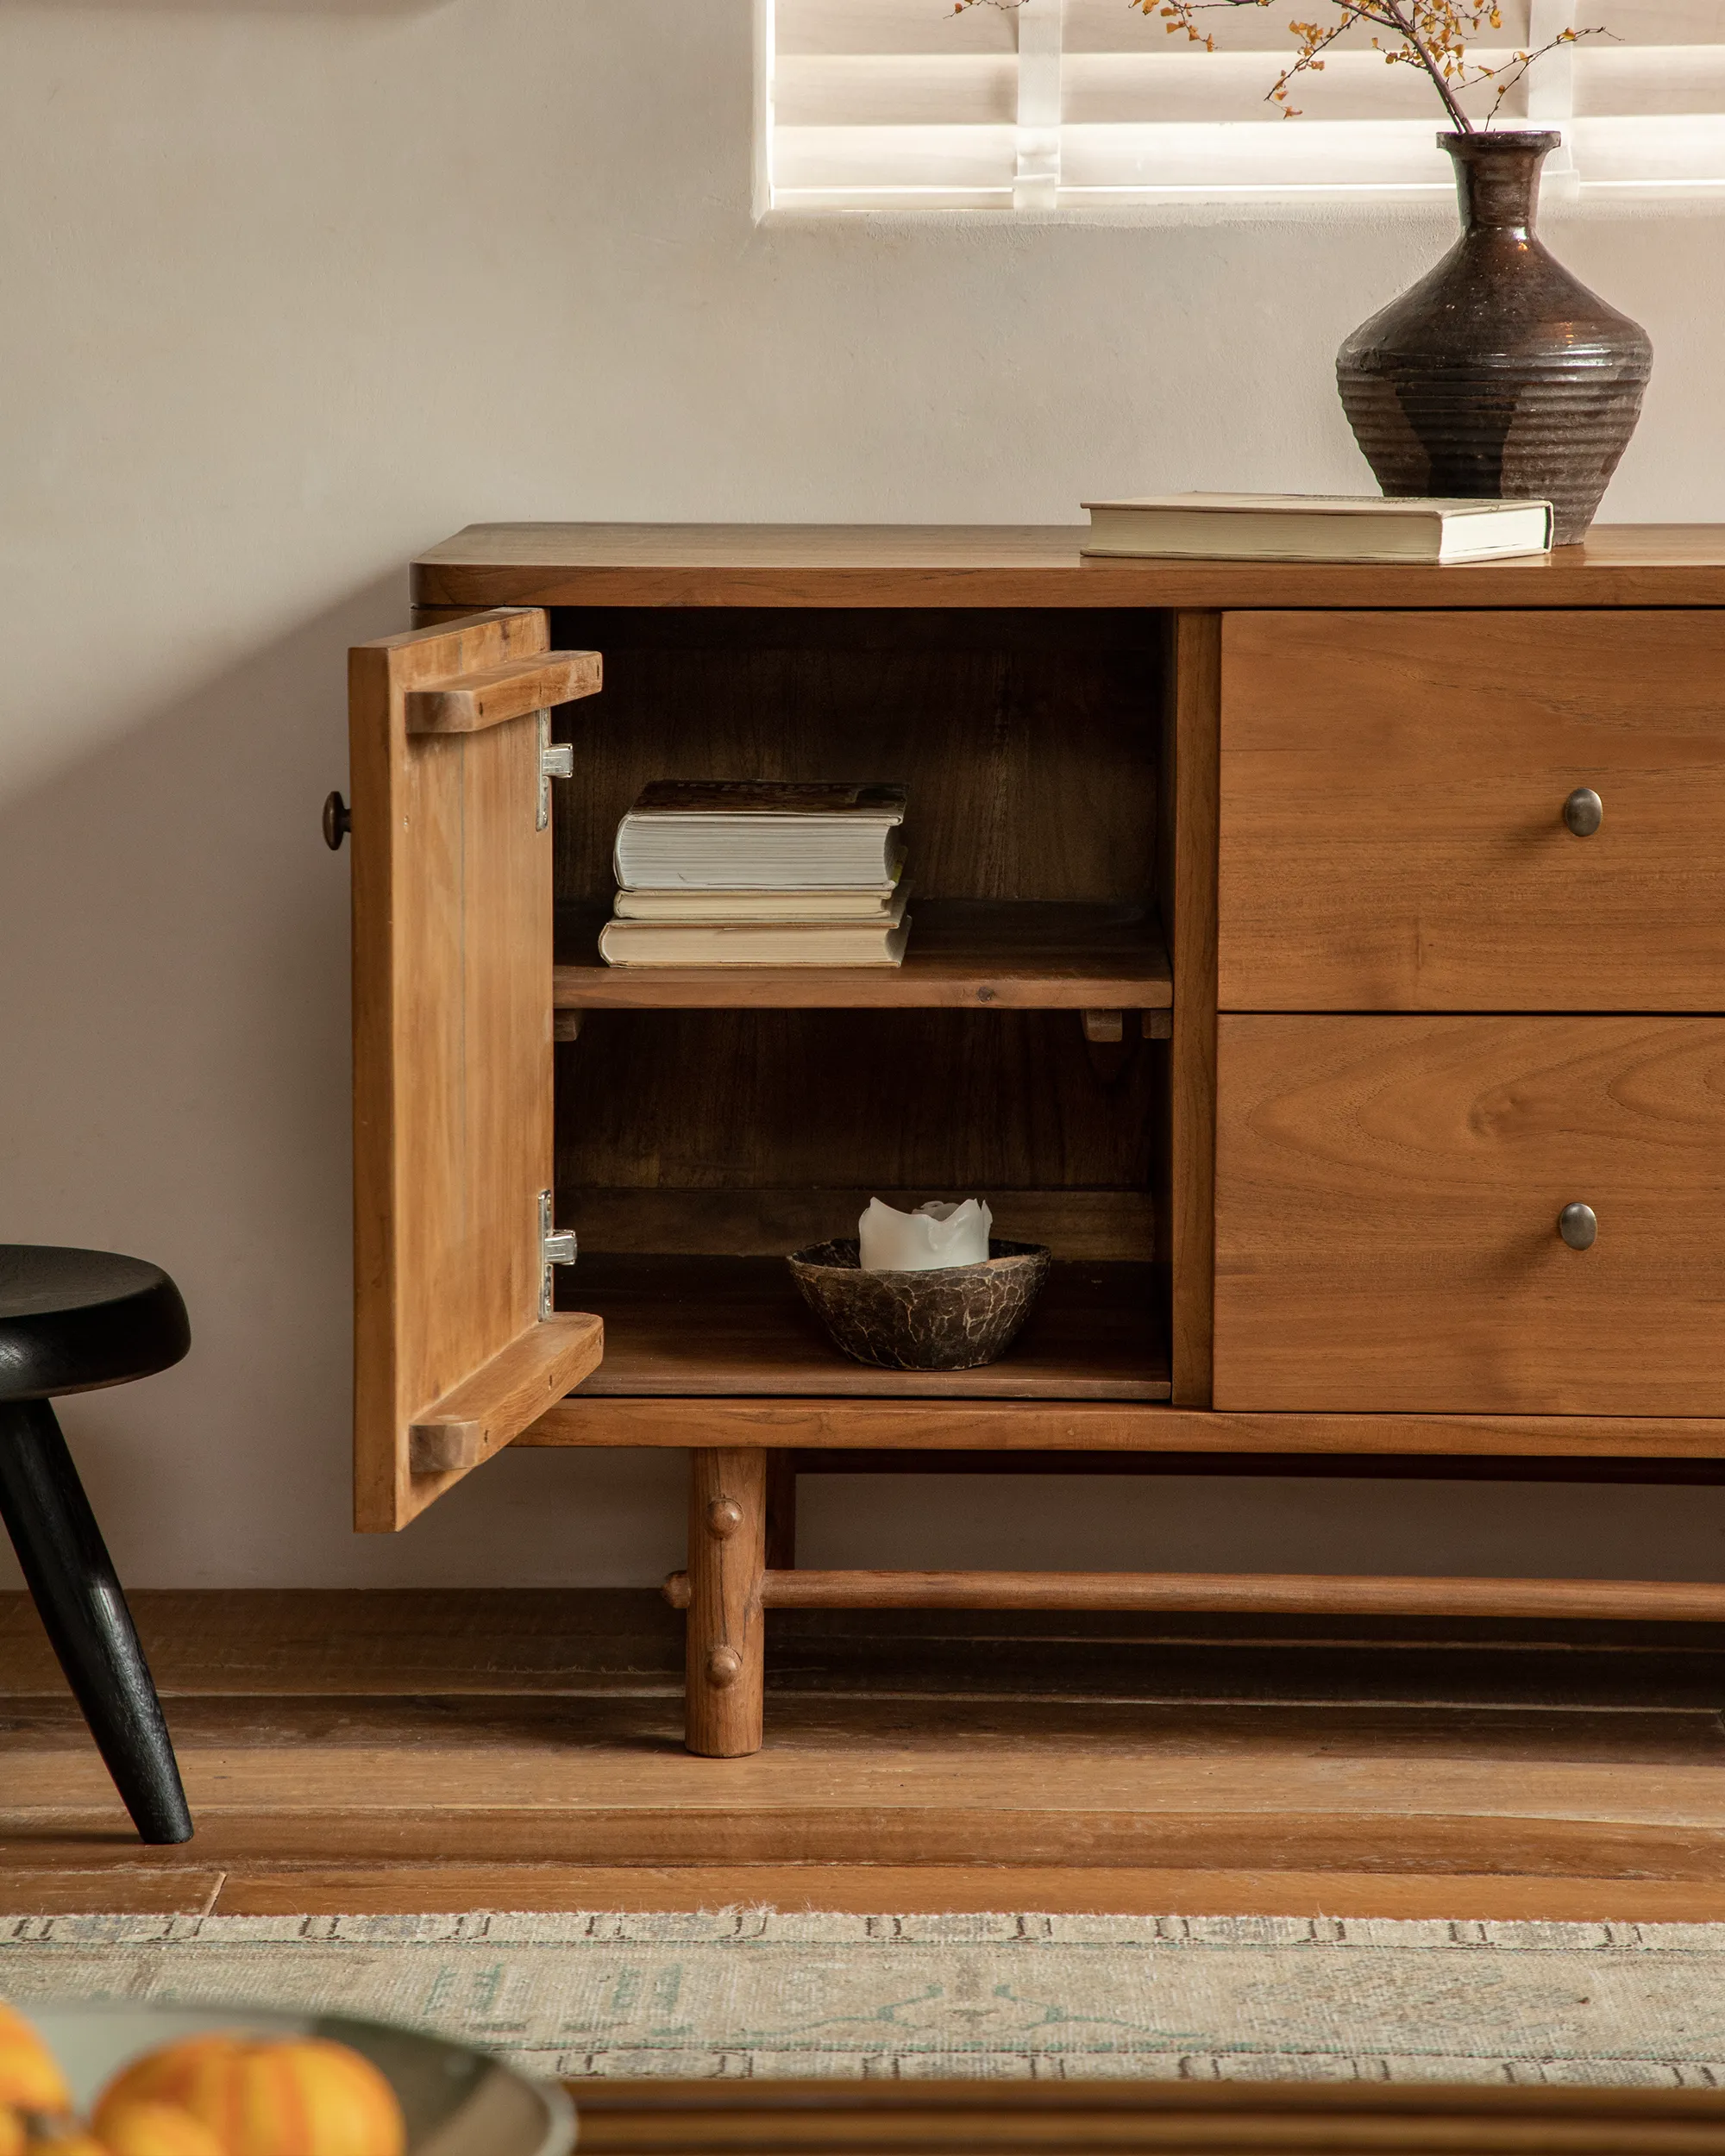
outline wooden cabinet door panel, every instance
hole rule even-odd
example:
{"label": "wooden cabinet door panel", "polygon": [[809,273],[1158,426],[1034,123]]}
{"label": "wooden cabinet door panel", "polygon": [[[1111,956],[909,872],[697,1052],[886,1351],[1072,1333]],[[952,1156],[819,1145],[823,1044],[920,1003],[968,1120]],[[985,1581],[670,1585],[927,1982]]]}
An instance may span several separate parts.
{"label": "wooden cabinet door panel", "polygon": [[[1725,1021],[1703,1018],[1223,1016],[1219,1027],[1214,1399],[1218,1409],[1715,1415],[1725,1409]],[[1592,1206],[1599,1225],[1590,1250],[1568,1248],[1557,1224],[1571,1200]]]}
{"label": "wooden cabinet door panel", "polygon": [[[1222,659],[1219,933],[1220,1006],[1235,1010],[1725,1010],[1725,612],[1234,613],[1226,617]],[[1591,837],[1575,837],[1562,820],[1566,797],[1583,787],[1601,797],[1603,819]]]}
{"label": "wooden cabinet door panel", "polygon": [[595,1317],[569,1313],[541,1321],[542,1253],[539,1194],[553,1186],[552,853],[550,829],[540,824],[540,733],[532,699],[592,693],[599,667],[533,666],[549,642],[543,611],[501,611],[362,646],[350,654],[354,1075],[355,1292],[355,1520],[362,1532],[397,1529],[560,1399],[599,1362],[603,1329]]}

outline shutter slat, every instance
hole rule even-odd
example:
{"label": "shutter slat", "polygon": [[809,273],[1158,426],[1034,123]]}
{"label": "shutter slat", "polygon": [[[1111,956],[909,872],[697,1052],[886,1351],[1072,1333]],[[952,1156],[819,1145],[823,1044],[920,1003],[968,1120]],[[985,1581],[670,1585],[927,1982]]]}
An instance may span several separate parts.
{"label": "shutter slat", "polygon": [[1381,56],[1369,53],[1330,56],[1322,76],[1302,78],[1289,95],[1302,117],[1292,120],[1268,97],[1280,70],[1276,61],[1260,54],[1194,52],[1173,57],[1157,51],[1114,54],[1069,53],[1063,58],[1064,116],[1068,122],[1141,124],[1163,121],[1264,122],[1292,132],[1316,122],[1410,120],[1436,126],[1430,82],[1411,68],[1386,66]]}
{"label": "shutter slat", "polygon": [[1069,199],[1082,190],[1101,192],[1310,191],[1369,186],[1451,188],[1452,182],[1447,160],[1437,148],[1428,122],[1291,123],[1273,130],[1239,123],[1067,128],[1063,170]]}
{"label": "shutter slat", "polygon": [[[1706,47],[1725,41],[1725,4],[1720,0],[1582,0],[1576,10],[1577,28],[1606,33],[1612,43],[1634,47]],[[1588,39],[1586,49],[1597,50],[1607,39]]]}
{"label": "shutter slat", "polygon": [[1016,113],[1017,72],[1011,58],[868,57],[797,57],[781,61],[775,85],[775,111],[781,128],[840,127],[849,129],[936,125],[1012,124]]}
{"label": "shutter slat", "polygon": [[1003,54],[1010,60],[1017,47],[1011,11],[984,4],[955,15],[950,0],[775,0],[774,41],[779,59],[804,55],[900,55],[922,53],[935,56]]}
{"label": "shutter slat", "polygon": [[1585,179],[1596,185],[1645,187],[1725,183],[1725,116],[1664,119],[1651,133],[1644,121],[1589,117],[1574,122],[1575,160]]}
{"label": "shutter slat", "polygon": [[794,128],[781,131],[775,141],[775,187],[793,197],[812,193],[866,193],[877,197],[928,193],[997,195],[1010,202],[1014,177],[1016,131],[1013,128]]}
{"label": "shutter slat", "polygon": [[1602,45],[1581,49],[1575,55],[1574,109],[1578,117],[1633,118],[1725,112],[1725,45],[1713,47],[1668,45],[1661,47],[1615,48]]}

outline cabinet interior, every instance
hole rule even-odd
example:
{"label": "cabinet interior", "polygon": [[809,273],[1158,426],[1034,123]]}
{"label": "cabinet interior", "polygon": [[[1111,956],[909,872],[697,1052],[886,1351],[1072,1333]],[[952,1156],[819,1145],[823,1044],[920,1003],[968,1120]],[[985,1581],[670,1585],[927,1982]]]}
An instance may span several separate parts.
{"label": "cabinet interior", "polygon": [[[556,730],[574,745],[574,780],[554,789],[559,1006],[580,1011],[580,1033],[556,1048],[556,1213],[580,1238],[580,1263],[558,1280],[559,1300],[606,1318],[605,1361],[583,1389],[596,1394],[860,1394],[1151,1400],[1168,1397],[1165,1196],[1169,1136],[1166,961],[1157,906],[1161,639],[1157,616],[1124,612],[773,610],[557,610],[553,642],[605,655],[604,693],[556,713]],[[782,1008],[760,970],[716,976],[706,988],[724,1007],[666,1007],[650,971],[601,968],[593,947],[614,892],[611,848],[618,820],[649,780],[735,776],[903,780],[913,931],[905,968],[869,973],[869,1008]],[[983,1370],[938,1375],[880,1372],[842,1359],[804,1313],[781,1261],[799,1244],[849,1233],[870,1194],[907,1206],[932,1196],[987,1195],[1000,1235],[1048,1243],[1057,1267],[1037,1313],[1009,1357]],[[1116,980],[1120,1038],[1094,1039],[1072,1000],[1075,974]],[[956,1006],[938,966],[980,984]]]}

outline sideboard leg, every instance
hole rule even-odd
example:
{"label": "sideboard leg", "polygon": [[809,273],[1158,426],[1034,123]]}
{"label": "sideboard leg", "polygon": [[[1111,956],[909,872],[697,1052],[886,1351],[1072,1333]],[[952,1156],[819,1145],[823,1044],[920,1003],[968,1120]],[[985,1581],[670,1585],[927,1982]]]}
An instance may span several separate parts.
{"label": "sideboard leg", "polygon": [[706,1757],[738,1757],[758,1751],[762,1744],[764,1702],[764,1623],[761,1595],[765,1559],[767,1454],[761,1448],[695,1450],[691,1457],[686,1694],[686,1744],[690,1752]]}

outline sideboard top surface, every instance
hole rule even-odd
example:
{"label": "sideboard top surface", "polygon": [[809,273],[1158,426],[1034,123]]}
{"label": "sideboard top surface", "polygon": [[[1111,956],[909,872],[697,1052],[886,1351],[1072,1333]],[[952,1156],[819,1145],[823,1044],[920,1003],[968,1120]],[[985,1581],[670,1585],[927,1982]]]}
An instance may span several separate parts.
{"label": "sideboard top surface", "polygon": [[1704,607],[1725,605],[1725,525],[1596,526],[1584,543],[1543,556],[1475,565],[1293,563],[1083,559],[1084,526],[476,523],[421,555],[413,565],[413,599],[422,606],[1081,607],[1208,610],[1300,608]]}

